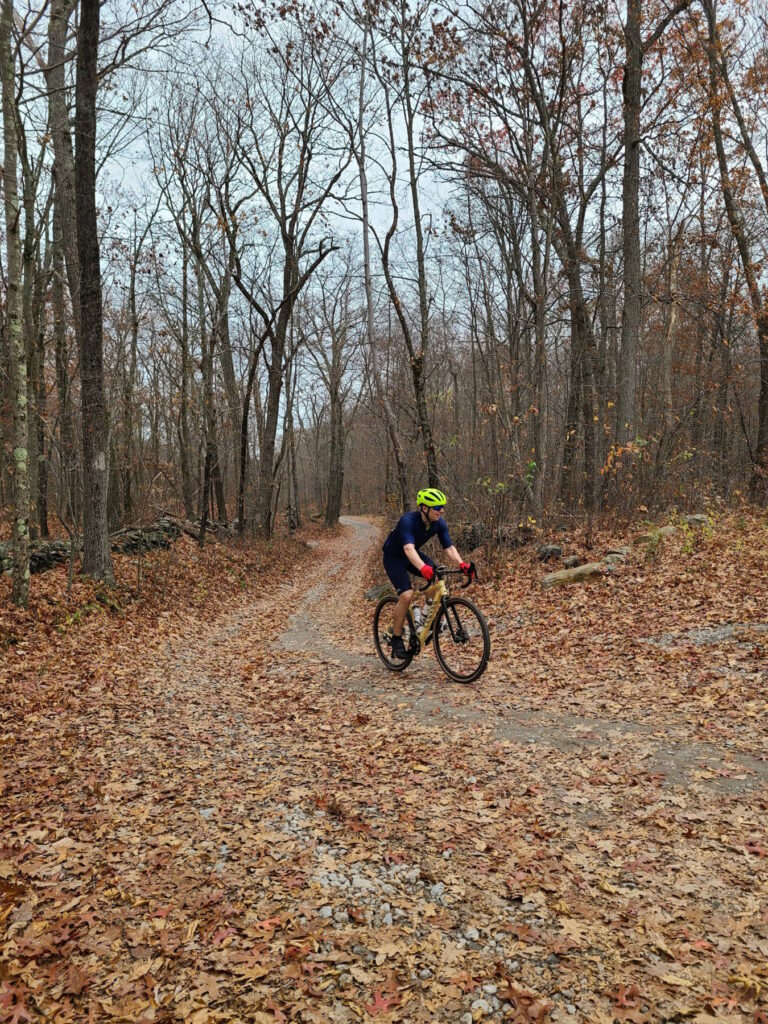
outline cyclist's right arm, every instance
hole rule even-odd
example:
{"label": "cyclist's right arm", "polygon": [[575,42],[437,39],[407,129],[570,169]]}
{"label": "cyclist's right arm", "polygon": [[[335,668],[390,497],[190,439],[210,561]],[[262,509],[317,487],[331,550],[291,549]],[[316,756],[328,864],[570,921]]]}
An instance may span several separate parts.
{"label": "cyclist's right arm", "polygon": [[425,564],[420,557],[413,543],[406,543],[403,549],[405,555],[419,573],[421,569]]}

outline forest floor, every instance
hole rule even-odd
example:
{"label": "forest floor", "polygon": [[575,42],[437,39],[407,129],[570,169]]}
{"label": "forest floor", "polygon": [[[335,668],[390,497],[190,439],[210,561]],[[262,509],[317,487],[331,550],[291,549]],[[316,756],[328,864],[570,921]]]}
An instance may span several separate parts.
{"label": "forest floor", "polygon": [[[33,578],[34,604],[26,615],[9,612],[6,580],[0,591],[0,1021],[358,1022],[581,1021],[768,1022],[768,518],[746,509],[714,518],[714,526],[636,545],[611,575],[565,589],[541,590],[544,567],[531,547],[497,558],[471,593],[490,619],[492,656],[488,672],[472,687],[449,684],[429,652],[400,674],[389,674],[373,653],[366,588],[381,579],[378,522],[348,518],[336,532],[309,531],[273,545],[211,545],[201,558],[190,540],[144,559],[143,595],[136,599],[136,559],[119,556],[114,594],[81,580],[65,601],[66,569]],[[556,541],[587,561],[631,537],[602,531],[586,552],[576,529]]]}

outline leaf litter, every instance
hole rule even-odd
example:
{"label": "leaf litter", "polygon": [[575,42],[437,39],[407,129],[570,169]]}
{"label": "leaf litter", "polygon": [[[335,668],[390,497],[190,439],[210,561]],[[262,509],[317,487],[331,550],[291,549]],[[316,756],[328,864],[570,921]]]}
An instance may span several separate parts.
{"label": "leaf litter", "polygon": [[[200,566],[192,549],[155,556],[154,571],[169,573],[165,600],[91,614],[61,630],[3,620],[7,635],[17,630],[3,669],[0,874],[0,1021],[471,1021],[755,1021],[765,1019],[768,961],[765,661],[740,630],[701,650],[686,643],[686,630],[725,623],[760,623],[767,605],[765,520],[754,516],[740,530],[724,520],[691,556],[672,538],[651,565],[635,556],[610,576],[573,591],[540,591],[542,568],[531,554],[517,553],[473,594],[492,623],[493,661],[478,686],[451,687],[427,654],[403,675],[389,676],[370,654],[370,606],[351,571],[369,556],[369,576],[381,578],[371,534],[316,537],[317,547],[292,547],[232,559],[225,549]],[[307,646],[280,643],[282,633],[312,622]],[[663,633],[680,639],[667,647],[643,642]],[[683,749],[670,772],[665,750]],[[504,725],[521,721],[526,727],[508,737]]]}

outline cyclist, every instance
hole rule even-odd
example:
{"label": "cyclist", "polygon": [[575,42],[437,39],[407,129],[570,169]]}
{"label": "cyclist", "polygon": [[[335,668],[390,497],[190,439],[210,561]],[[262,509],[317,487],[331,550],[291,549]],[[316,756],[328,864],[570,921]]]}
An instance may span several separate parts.
{"label": "cyclist", "polygon": [[443,514],[447,499],[445,494],[437,488],[426,488],[419,491],[416,499],[417,509],[403,514],[383,545],[383,562],[384,568],[399,598],[393,614],[393,630],[392,653],[394,658],[405,659],[406,652],[402,637],[403,625],[413,597],[413,589],[407,573],[418,573],[429,582],[434,578],[436,565],[429,556],[423,555],[419,549],[432,537],[437,535],[447,558],[467,575],[472,573],[471,564],[463,560],[451,540]]}

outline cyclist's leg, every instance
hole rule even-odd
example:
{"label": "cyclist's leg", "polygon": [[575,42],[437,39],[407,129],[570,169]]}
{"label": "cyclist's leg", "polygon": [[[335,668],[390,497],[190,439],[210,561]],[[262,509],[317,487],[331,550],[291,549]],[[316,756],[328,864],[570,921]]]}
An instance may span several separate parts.
{"label": "cyclist's leg", "polygon": [[393,652],[396,657],[404,657],[404,648],[401,647],[403,627],[413,594],[411,583],[408,574],[408,561],[404,558],[400,559],[390,558],[385,555],[383,561],[385,570],[399,598],[392,615],[392,624],[393,638],[397,638],[399,642],[394,645]]}
{"label": "cyclist's leg", "polygon": [[409,589],[401,593],[393,614],[393,632],[395,636],[401,636],[405,619],[413,597],[413,590]]}

